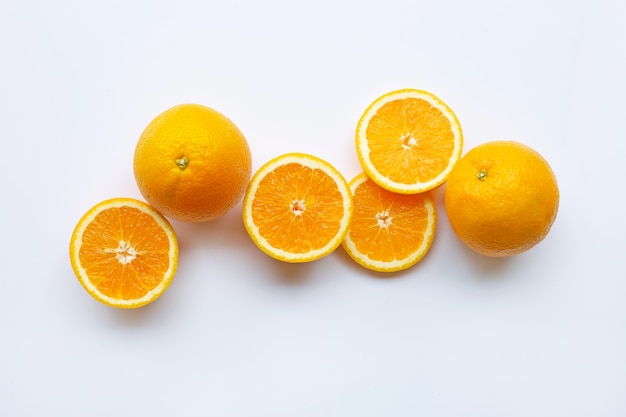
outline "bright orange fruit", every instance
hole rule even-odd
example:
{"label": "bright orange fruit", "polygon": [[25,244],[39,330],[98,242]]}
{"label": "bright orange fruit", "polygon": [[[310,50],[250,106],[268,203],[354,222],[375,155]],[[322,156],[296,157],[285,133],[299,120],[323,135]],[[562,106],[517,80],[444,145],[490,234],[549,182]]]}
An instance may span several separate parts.
{"label": "bright orange fruit", "polygon": [[455,167],[447,180],[445,194],[445,205],[448,218],[453,229],[462,242],[475,251],[488,256],[497,257],[509,256],[523,253],[536,245],[546,237],[557,215],[559,203],[559,191],[555,175],[547,162],[538,152],[520,143],[508,141],[494,141],[479,145],[468,152]]}
{"label": "bright orange fruit", "polygon": [[150,122],[141,135],[136,146],[134,157],[134,172],[137,184],[144,198],[160,212],[169,218],[187,222],[200,222],[214,219],[221,216],[238,204],[243,196],[251,175],[251,153],[245,137],[233,122],[219,112],[208,107],[196,104],[184,104],[167,109]]}
{"label": "bright orange fruit", "polygon": [[344,250],[361,266],[376,271],[389,272],[407,269],[421,260],[430,249],[435,235],[437,218],[435,204],[429,192],[410,195],[405,195],[387,191],[372,181],[366,174],[362,173],[349,182],[354,201],[354,214],[349,230],[343,242]]}
{"label": "bright orange fruit", "polygon": [[101,202],[92,208],[80,219],[71,236],[70,249],[70,259],[72,267],[79,281],[88,293],[97,300],[110,306],[122,308],[134,308],[143,306],[157,299],[169,286],[176,271],[178,259],[178,245],[175,233],[169,222],[156,210],[144,202],[129,198],[116,198]]}
{"label": "bright orange fruit", "polygon": [[404,89],[390,92],[380,97],[368,106],[358,123],[356,134],[356,146],[359,159],[364,171],[380,186],[390,191],[405,194],[413,194],[428,191],[442,184],[461,155],[463,140],[462,132],[458,119],[449,107],[436,96],[426,91],[411,89]]}
{"label": "bright orange fruit", "polygon": [[266,163],[254,174],[244,197],[243,210],[243,218],[246,229],[251,238],[261,250],[272,257],[285,262],[305,262],[318,259],[330,253],[340,245],[347,231],[353,211],[352,197],[347,183],[343,176],[329,163],[312,155],[297,153],[288,153],[280,156]]}

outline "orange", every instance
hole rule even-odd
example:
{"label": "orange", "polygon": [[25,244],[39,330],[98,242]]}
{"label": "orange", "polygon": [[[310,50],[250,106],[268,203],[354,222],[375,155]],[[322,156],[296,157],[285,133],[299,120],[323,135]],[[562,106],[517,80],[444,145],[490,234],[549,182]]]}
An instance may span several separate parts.
{"label": "orange", "polygon": [[141,201],[129,198],[115,198],[100,202],[83,215],[73,231],[70,244],[70,259],[72,267],[79,281],[88,293],[97,300],[110,306],[124,308],[134,308],[143,306],[155,300],[168,288],[177,269],[178,255],[178,243],[173,229],[166,219],[149,205]]}
{"label": "orange", "polygon": [[430,249],[435,234],[437,218],[435,204],[429,192],[411,195],[402,195],[385,190],[372,181],[366,174],[362,173],[354,178],[349,184],[354,198],[354,214],[349,230],[343,242],[343,247],[353,260],[362,266],[375,271],[389,272],[407,269],[421,260]]}
{"label": "orange", "polygon": [[245,227],[252,240],[263,252],[276,259],[287,262],[305,262],[318,259],[330,253],[340,245],[347,231],[352,214],[353,204],[348,184],[342,175],[329,163],[312,155],[296,153],[288,153],[280,156],[266,163],[254,174],[244,197],[243,210],[243,218]]}
{"label": "orange", "polygon": [[358,122],[356,134],[356,144],[359,160],[365,172],[380,186],[390,191],[405,194],[413,194],[428,191],[442,184],[461,155],[463,142],[462,130],[456,116],[444,102],[434,95],[426,91],[411,89],[404,89],[390,92],[380,97],[370,104]]}
{"label": "orange", "polygon": [[536,245],[546,237],[556,217],[559,204],[559,191],[556,178],[549,164],[539,153],[525,145],[509,141],[493,141],[478,146],[469,151],[454,168],[447,181],[444,200],[448,218],[453,229],[462,242],[475,251],[484,255],[495,257],[509,256],[523,253]]}
{"label": "orange", "polygon": [[198,222],[211,220],[223,215],[240,202],[249,181],[251,173],[251,153],[247,142],[241,131],[227,118],[219,112],[208,107],[196,104],[183,104],[171,108],[163,112],[150,122],[141,135],[136,146],[134,157],[134,173],[138,187],[145,199],[160,212],[171,219],[188,222]]}

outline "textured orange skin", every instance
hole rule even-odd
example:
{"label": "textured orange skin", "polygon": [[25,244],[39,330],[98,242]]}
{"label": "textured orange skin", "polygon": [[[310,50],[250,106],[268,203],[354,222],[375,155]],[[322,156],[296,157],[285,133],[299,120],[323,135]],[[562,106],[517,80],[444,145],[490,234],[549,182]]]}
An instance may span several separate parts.
{"label": "textured orange skin", "polygon": [[[168,109],[152,120],[143,132],[136,146],[134,157],[134,173],[138,187],[142,195],[150,204],[167,217],[184,222],[199,222],[211,220],[223,215],[235,206],[242,199],[251,175],[251,153],[247,142],[241,131],[226,117],[213,109],[198,104],[183,104]],[[189,161],[185,169],[181,169],[176,161],[184,157]]]}
{"label": "textured orange skin", "polygon": [[[555,175],[546,160],[534,150],[520,143],[507,141],[493,141],[478,146],[469,151],[457,164],[448,178],[445,191],[445,205],[448,218],[454,231],[461,241],[476,252],[493,257],[504,257],[523,253],[536,245],[546,237],[556,217],[559,204],[559,191]],[[482,180],[478,178],[481,172],[485,175]]]}

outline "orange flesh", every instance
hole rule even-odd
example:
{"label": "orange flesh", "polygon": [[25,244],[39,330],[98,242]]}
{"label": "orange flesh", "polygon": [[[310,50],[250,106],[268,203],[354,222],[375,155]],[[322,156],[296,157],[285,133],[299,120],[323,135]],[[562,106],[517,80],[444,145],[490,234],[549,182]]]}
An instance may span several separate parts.
{"label": "orange flesh", "polygon": [[449,120],[437,109],[425,100],[414,98],[407,98],[392,101],[382,106],[371,119],[368,125],[366,133],[372,163],[381,174],[396,182],[410,184],[418,182],[426,182],[433,179],[446,168],[454,151],[454,137]]}
{"label": "orange flesh", "polygon": [[271,246],[293,253],[303,253],[322,248],[338,233],[343,215],[343,199],[334,180],[321,170],[309,168],[297,163],[291,163],[276,168],[260,181],[252,207],[252,219],[259,228],[259,234],[264,237]]}
{"label": "orange flesh", "polygon": [[81,266],[85,269],[91,283],[104,295],[112,298],[129,300],[141,298],[160,284],[169,266],[169,255],[170,245],[167,235],[151,216],[131,207],[109,208],[97,215],[84,231],[79,256]]}
{"label": "orange flesh", "polygon": [[354,212],[350,232],[350,237],[359,252],[376,261],[389,262],[399,259],[405,259],[417,250],[422,245],[428,226],[428,214],[423,194],[409,195],[400,195],[384,190],[370,180],[367,180],[358,186],[354,193]]}

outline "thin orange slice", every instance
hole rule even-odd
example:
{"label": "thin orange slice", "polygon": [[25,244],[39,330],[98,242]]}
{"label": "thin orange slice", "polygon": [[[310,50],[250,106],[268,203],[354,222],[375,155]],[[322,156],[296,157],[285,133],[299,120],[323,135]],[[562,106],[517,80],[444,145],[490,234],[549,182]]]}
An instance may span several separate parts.
{"label": "thin orange slice", "polygon": [[377,185],[363,172],[350,182],[350,187],[353,194],[355,208],[351,225],[343,243],[344,250],[361,266],[375,271],[388,272],[403,270],[412,266],[422,259],[430,249],[435,234],[437,218],[435,204],[429,192],[411,195],[406,195],[390,192]]}
{"label": "thin orange slice", "polygon": [[289,153],[278,157],[266,163],[254,174],[246,192],[243,205],[243,218],[245,227],[252,240],[263,252],[276,259],[287,262],[306,262],[318,259],[329,254],[340,245],[348,229],[353,210],[352,197],[347,182],[337,169],[325,161],[315,156],[298,153]]}
{"label": "thin orange slice", "polygon": [[364,171],[380,186],[390,191],[405,194],[413,194],[428,191],[442,184],[447,178],[453,167],[461,156],[463,140],[462,131],[457,118],[450,108],[441,100],[429,92],[412,89],[404,89],[390,92],[376,99],[365,111],[358,123],[356,134],[356,144],[358,156]]}
{"label": "thin orange slice", "polygon": [[162,215],[149,205],[141,201],[129,198],[114,198],[100,203],[91,208],[79,221],[72,234],[70,245],[70,259],[72,267],[78,279],[87,292],[97,300],[110,306],[122,308],[134,308],[143,306],[157,299],[169,286],[177,268],[178,256],[178,245],[176,236],[171,225]]}

